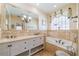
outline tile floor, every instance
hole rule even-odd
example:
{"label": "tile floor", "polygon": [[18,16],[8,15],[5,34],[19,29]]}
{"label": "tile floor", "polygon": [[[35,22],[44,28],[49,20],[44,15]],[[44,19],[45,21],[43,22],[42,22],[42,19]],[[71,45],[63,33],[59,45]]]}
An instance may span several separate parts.
{"label": "tile floor", "polygon": [[42,50],[33,55],[34,56],[54,56],[55,54],[46,50]]}

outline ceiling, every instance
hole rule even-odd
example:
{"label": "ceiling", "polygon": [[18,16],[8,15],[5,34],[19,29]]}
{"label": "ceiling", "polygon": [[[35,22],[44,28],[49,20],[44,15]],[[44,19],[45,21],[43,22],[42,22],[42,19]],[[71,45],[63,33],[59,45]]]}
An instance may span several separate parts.
{"label": "ceiling", "polygon": [[55,10],[64,6],[68,4],[69,3],[25,3],[28,4],[32,6],[33,6],[39,10],[47,14],[51,14],[51,12],[55,11]]}
{"label": "ceiling", "polygon": [[[31,8],[37,8],[35,9],[49,15],[50,14],[54,11],[55,11],[59,8],[63,7],[63,6],[68,4],[66,3],[19,3],[17,4],[16,2],[16,6],[19,5],[21,7],[29,9],[25,6],[27,6]],[[37,19],[38,16],[37,15],[33,13],[28,11],[24,11],[22,8],[22,10],[18,8],[16,8],[10,5],[9,4],[7,8],[9,12],[9,13],[14,14],[20,16],[24,15],[22,14],[30,16],[35,18],[36,17]]]}
{"label": "ceiling", "polygon": [[27,7],[33,8],[33,7],[42,12],[46,14],[50,14],[54,11],[70,3],[19,3],[15,5],[17,5],[17,6],[25,8],[29,8]]}

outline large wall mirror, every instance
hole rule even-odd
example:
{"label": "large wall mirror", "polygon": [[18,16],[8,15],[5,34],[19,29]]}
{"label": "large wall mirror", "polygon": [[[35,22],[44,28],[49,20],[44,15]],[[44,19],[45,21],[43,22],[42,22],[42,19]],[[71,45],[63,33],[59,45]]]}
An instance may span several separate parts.
{"label": "large wall mirror", "polygon": [[2,14],[1,20],[1,24],[2,30],[37,30],[38,26],[37,28],[38,25],[37,23],[38,21],[38,16],[35,14],[31,12],[23,10],[22,9],[17,7],[10,4],[5,4],[1,7],[4,7],[1,14]]}

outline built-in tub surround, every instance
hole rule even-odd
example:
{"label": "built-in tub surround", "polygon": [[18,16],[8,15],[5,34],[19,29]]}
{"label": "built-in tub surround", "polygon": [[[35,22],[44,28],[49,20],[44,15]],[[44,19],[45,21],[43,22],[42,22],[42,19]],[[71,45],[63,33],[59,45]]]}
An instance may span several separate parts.
{"label": "built-in tub surround", "polygon": [[74,43],[71,41],[62,39],[50,37],[47,37],[46,42],[47,42],[54,45],[64,49],[72,52],[76,53],[76,49],[77,49],[76,43]]}

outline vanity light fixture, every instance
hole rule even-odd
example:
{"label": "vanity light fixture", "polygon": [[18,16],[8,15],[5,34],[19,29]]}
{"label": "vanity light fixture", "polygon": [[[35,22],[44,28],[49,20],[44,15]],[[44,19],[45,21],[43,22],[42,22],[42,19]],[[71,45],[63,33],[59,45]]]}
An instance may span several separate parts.
{"label": "vanity light fixture", "polygon": [[28,16],[24,15],[22,16],[25,18]]}
{"label": "vanity light fixture", "polygon": [[28,17],[26,15],[22,15],[21,19],[24,20]]}
{"label": "vanity light fixture", "polygon": [[28,17],[28,19],[32,19],[32,17]]}

